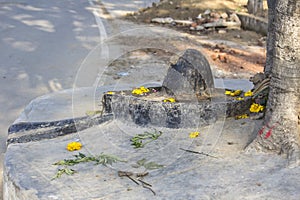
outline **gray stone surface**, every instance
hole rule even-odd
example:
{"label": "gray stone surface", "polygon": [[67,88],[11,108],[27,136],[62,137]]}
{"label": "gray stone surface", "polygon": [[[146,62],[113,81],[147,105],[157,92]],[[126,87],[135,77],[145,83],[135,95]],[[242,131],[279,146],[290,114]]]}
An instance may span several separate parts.
{"label": "gray stone surface", "polygon": [[[4,176],[5,180],[4,191],[5,199],[121,199],[181,199],[186,197],[191,199],[231,197],[245,195],[255,195],[259,191],[262,198],[274,193],[275,198],[280,192],[271,188],[279,186],[272,180],[286,175],[285,182],[292,186],[287,196],[291,199],[298,195],[296,179],[288,180],[293,175],[300,173],[296,170],[292,171],[282,170],[286,160],[272,155],[261,155],[257,157],[239,154],[252,136],[255,121],[222,121],[197,129],[181,129],[157,128],[164,133],[157,141],[151,143],[141,150],[132,148],[129,141],[132,136],[153,129],[129,125],[118,120],[115,120],[77,132],[51,139],[42,138],[39,142],[34,142],[15,144],[9,144],[5,159],[5,165]],[[88,110],[93,110],[98,108],[102,93],[117,88],[114,85],[97,88],[84,88],[59,92],[44,96],[33,100],[16,122],[21,122],[52,121],[82,116]],[[84,146],[80,152],[88,154],[111,153],[128,160],[128,163],[119,163],[108,168],[91,164],[81,164],[73,168],[80,172],[72,176],[64,176],[60,179],[50,181],[58,168],[52,165],[56,161],[72,157],[75,153],[65,151],[66,144],[77,139],[82,142]],[[142,168],[137,169],[130,166],[138,160],[144,158],[165,165],[163,169],[149,171],[149,175],[144,180],[152,185],[152,189],[157,193],[155,197],[151,191],[136,184],[125,177],[120,178],[117,174],[117,170],[128,170],[136,172],[144,172]],[[192,149],[215,155],[222,159],[216,159],[201,155],[186,153],[178,148]],[[200,136],[194,140],[188,137],[190,131],[200,131]],[[259,182],[265,181],[265,185],[261,189],[255,184],[259,176]],[[131,86],[117,87],[121,90],[128,90]],[[246,81],[239,85],[248,87],[248,82]],[[153,84],[142,84],[148,87],[159,85]],[[231,81],[224,81],[226,87]],[[214,181],[220,178],[226,182]],[[270,164],[262,170],[266,162]],[[253,177],[255,170],[260,172]],[[237,191],[232,194],[227,191]],[[241,171],[245,174],[242,178]],[[217,144],[220,140],[223,143]],[[266,175],[261,179],[262,174]],[[228,184],[233,186],[228,188]],[[265,192],[267,188],[270,192]],[[251,169],[247,166],[251,165]]]}
{"label": "gray stone surface", "polygon": [[241,21],[242,25],[241,25],[243,29],[254,31],[259,33],[263,35],[267,35],[268,31],[268,20],[260,17],[256,17],[256,16],[244,13],[239,13],[237,14]]}
{"label": "gray stone surface", "polygon": [[217,97],[213,97],[209,100],[191,101],[180,101],[172,103],[154,100],[150,98],[137,97],[129,95],[113,94],[115,95],[106,95],[105,107],[109,107],[108,112],[113,114],[115,118],[124,121],[124,122],[136,124],[142,126],[153,126],[173,128],[196,128],[206,126],[226,117],[232,117],[243,114],[247,112],[252,102],[251,98],[246,98],[243,101],[235,100],[235,98],[227,98],[224,94],[224,90],[221,90]]}
{"label": "gray stone surface", "polygon": [[[188,136],[191,129],[158,129],[164,133],[158,140],[150,143],[141,149],[134,149],[130,143],[130,138],[135,135],[152,129],[129,126],[116,120],[115,121],[96,126],[78,133],[49,140],[37,142],[9,145],[5,160],[5,194],[8,199],[116,199],[187,199],[195,200],[202,199],[280,199],[284,198],[296,200],[300,196],[299,180],[300,168],[286,169],[286,160],[278,155],[266,154],[242,154],[242,149],[252,136],[252,131],[255,126],[255,121],[247,120],[229,120],[199,129],[200,135],[197,139],[192,139]],[[102,152],[116,155],[128,161],[124,163],[117,163],[107,167],[90,163],[84,163],[71,167],[79,172],[71,176],[63,175],[60,179],[51,180],[58,168],[52,163],[68,158],[72,158],[75,152],[68,152],[65,148],[68,142],[80,139],[84,146],[80,153],[96,155]],[[146,170],[150,173],[142,179],[151,185],[155,195],[148,189],[138,185],[126,177],[118,177],[118,170],[140,173],[144,172],[144,168],[134,168],[133,166],[139,160],[144,158],[165,166],[155,170]],[[182,148],[207,153],[217,158],[185,152],[179,149]]]}
{"label": "gray stone surface", "polygon": [[187,49],[182,56],[180,56],[176,63],[171,66],[168,71],[163,83],[163,87],[166,88],[167,92],[171,94],[178,95],[203,95],[204,91],[209,89],[214,88],[214,85],[212,73],[210,66],[207,60],[204,55],[200,52],[196,50],[192,49]]}
{"label": "gray stone surface", "polygon": [[131,96],[113,95],[112,98],[112,112],[114,115],[114,117],[123,121],[134,123],[138,125],[145,126],[153,126],[175,128],[195,128],[208,125],[214,122],[218,119],[226,117],[226,101],[214,101],[192,102],[183,102],[167,103],[160,101],[155,101],[147,100]]}

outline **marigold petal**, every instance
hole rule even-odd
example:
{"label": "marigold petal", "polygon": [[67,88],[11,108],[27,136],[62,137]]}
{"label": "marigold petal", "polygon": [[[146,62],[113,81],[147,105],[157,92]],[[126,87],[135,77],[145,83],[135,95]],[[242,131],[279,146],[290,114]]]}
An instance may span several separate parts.
{"label": "marigold petal", "polygon": [[69,144],[68,142],[67,149],[69,151],[71,151],[80,150],[82,146],[83,145],[79,142],[70,142]]}
{"label": "marigold petal", "polygon": [[250,90],[244,93],[245,98],[246,97],[253,96],[253,94],[251,90]]}
{"label": "marigold petal", "polygon": [[189,135],[190,138],[195,138],[199,136],[199,132],[191,132]]}
{"label": "marigold petal", "polygon": [[257,113],[264,110],[264,106],[254,103],[253,103],[250,108],[250,112]]}
{"label": "marigold petal", "polygon": [[168,99],[164,99],[163,102],[169,102],[173,103],[177,101],[173,98],[166,98]]}
{"label": "marigold petal", "polygon": [[231,91],[226,90],[225,93],[226,95],[230,95],[231,93]]}

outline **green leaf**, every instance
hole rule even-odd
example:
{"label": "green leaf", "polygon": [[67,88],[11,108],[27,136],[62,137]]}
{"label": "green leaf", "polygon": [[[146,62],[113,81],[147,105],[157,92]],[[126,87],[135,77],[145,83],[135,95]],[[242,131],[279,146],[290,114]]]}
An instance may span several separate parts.
{"label": "green leaf", "polygon": [[165,166],[158,164],[154,162],[147,162],[149,163],[145,163],[144,166],[146,169],[150,170],[162,168]]}
{"label": "green leaf", "polygon": [[64,169],[58,169],[57,173],[56,174],[51,180],[53,180],[57,178],[59,178],[64,174],[68,175],[72,175],[76,173],[76,171],[72,169],[66,168],[62,168]]}
{"label": "green leaf", "polygon": [[147,169],[149,170],[158,169],[164,167],[163,165],[158,164],[154,162],[145,162],[148,161],[144,158],[140,160],[139,159],[136,163],[138,164],[133,166],[137,168],[138,168],[142,166]]}
{"label": "green leaf", "polygon": [[145,131],[144,134],[138,134],[131,138],[130,141],[132,142],[131,145],[133,145],[135,149],[136,148],[141,148],[145,146],[147,144],[153,141],[158,139],[162,134],[162,132],[155,129],[153,133]]}
{"label": "green leaf", "polygon": [[[100,155],[94,156],[86,156],[85,154],[81,153],[77,154],[79,155],[74,155],[75,158],[73,159],[65,159],[57,162],[52,165],[71,166],[81,163],[90,162],[95,162],[95,164],[101,164],[105,166],[107,165],[111,165],[116,162],[128,162],[114,155],[105,154],[101,153]],[[66,167],[62,169],[58,169],[57,173],[56,174],[52,179],[60,178],[63,174],[70,175],[72,175],[77,172],[76,171],[72,169]]]}

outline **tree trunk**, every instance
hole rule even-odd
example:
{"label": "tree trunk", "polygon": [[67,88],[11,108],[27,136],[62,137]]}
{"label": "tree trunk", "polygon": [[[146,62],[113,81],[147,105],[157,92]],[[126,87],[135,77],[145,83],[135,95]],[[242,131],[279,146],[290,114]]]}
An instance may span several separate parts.
{"label": "tree trunk", "polygon": [[269,77],[271,73],[271,68],[273,65],[273,60],[275,44],[274,38],[275,40],[275,32],[274,28],[275,26],[274,22],[275,18],[275,8],[277,1],[278,0],[269,0],[267,1],[268,5],[268,30],[267,43],[266,47],[267,51],[266,66],[265,64],[264,72],[266,77]]}
{"label": "tree trunk", "polygon": [[261,16],[263,13],[263,0],[248,0],[247,5],[248,13],[251,14],[258,16]]}
{"label": "tree trunk", "polygon": [[278,0],[275,6],[274,19],[274,40],[269,42],[273,42],[274,54],[267,54],[272,61],[272,65],[270,68],[270,89],[263,126],[255,140],[249,145],[249,149],[264,150],[273,151],[277,153],[283,153],[287,154],[290,166],[296,166],[300,164],[300,90],[300,7],[300,0]]}

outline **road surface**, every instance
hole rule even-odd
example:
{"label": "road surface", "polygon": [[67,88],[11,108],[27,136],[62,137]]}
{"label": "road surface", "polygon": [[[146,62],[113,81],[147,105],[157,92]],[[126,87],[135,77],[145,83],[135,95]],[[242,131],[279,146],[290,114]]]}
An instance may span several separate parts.
{"label": "road surface", "polygon": [[[91,50],[95,48],[100,41],[107,36],[106,29],[107,21],[105,24],[101,18],[101,10],[97,5],[100,3],[86,0],[54,0],[50,1],[44,0],[29,0],[25,1],[17,0],[0,0],[0,67],[0,142],[1,164],[6,147],[7,129],[14,121],[30,101],[35,98],[42,95],[66,89],[72,88],[77,72],[85,58]],[[152,1],[132,1],[128,0],[116,1],[105,1],[101,2],[113,16],[119,16],[129,11],[137,10],[138,8],[150,5]]]}

